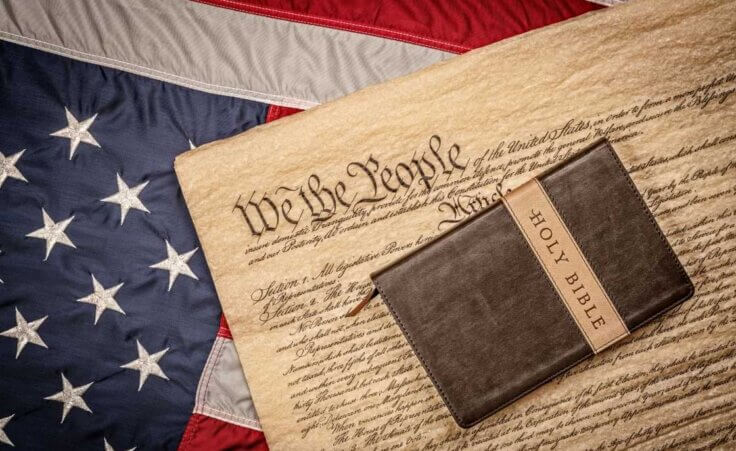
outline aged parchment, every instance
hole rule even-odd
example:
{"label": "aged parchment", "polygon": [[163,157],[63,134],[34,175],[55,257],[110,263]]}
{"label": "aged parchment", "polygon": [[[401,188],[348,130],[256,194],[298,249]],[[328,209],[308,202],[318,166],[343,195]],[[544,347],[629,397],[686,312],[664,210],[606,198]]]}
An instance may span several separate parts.
{"label": "aged parchment", "polygon": [[[601,449],[735,446],[736,418],[736,2],[725,0],[640,0],[477,50],[423,71],[185,154],[176,160],[176,170],[217,287],[269,443],[273,449],[346,449],[573,448]],[[354,318],[342,317],[369,289],[367,274],[498,199],[498,195],[563,160],[601,135],[609,137],[696,285],[696,296],[669,314],[469,430],[458,429],[380,298]]]}

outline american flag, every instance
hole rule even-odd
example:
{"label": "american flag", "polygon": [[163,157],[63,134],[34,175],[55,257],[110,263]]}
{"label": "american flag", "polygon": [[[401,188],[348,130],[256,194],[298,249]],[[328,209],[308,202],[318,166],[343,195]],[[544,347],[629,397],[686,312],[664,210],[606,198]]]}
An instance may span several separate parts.
{"label": "american flag", "polygon": [[595,9],[584,0],[463,2],[436,0],[420,4],[407,0],[337,2],[326,0],[302,2],[220,0],[180,1],[4,0],[0,2],[0,445],[28,449],[268,449],[206,264],[173,171],[174,157],[190,148],[242,132],[263,123],[504,38]]}

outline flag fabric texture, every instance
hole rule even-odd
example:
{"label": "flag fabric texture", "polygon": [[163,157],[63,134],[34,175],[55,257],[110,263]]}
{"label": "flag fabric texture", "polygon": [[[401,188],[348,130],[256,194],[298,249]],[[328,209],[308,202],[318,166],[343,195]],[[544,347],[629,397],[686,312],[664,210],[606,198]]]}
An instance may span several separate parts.
{"label": "flag fabric texture", "polygon": [[268,449],[207,265],[172,169],[175,156],[196,146],[233,135],[368,86],[417,70],[462,52],[596,9],[596,5],[580,0],[414,1],[410,0],[352,1],[219,0],[185,1],[4,0],[0,2],[0,449]]}

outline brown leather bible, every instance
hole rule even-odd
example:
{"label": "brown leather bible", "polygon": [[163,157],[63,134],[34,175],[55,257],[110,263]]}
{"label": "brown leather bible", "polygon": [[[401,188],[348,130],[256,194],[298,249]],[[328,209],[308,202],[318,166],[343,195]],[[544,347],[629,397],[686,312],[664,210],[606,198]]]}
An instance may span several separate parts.
{"label": "brown leather bible", "polygon": [[694,287],[609,142],[601,140],[567,161],[507,194],[502,200],[441,236],[370,276],[459,426],[472,426],[585,359],[601,351],[693,295]]}

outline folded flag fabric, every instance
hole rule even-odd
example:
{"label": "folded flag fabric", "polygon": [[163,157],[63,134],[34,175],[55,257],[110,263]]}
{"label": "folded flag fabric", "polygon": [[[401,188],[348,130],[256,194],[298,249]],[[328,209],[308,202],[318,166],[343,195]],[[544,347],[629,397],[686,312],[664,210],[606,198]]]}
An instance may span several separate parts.
{"label": "folded flag fabric", "polygon": [[215,0],[198,3],[169,0],[164,2],[7,0],[0,5],[0,445],[25,449],[263,449],[267,446],[199,244],[173,172],[174,156],[193,147],[242,132],[263,123],[433,63],[469,49],[594,9],[584,1],[491,2],[485,6],[437,0],[420,10],[411,1],[357,2],[292,2]]}

